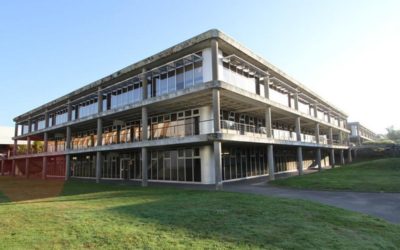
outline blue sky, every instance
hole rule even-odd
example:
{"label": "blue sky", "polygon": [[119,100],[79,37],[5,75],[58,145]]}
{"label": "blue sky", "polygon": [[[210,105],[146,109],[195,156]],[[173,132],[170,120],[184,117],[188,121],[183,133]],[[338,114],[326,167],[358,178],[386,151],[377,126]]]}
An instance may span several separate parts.
{"label": "blue sky", "polygon": [[400,129],[400,117],[394,114],[399,107],[398,97],[400,81],[398,76],[400,52],[400,1],[379,0],[373,1],[312,0],[254,1],[223,0],[205,1],[88,1],[0,1],[0,125],[13,126],[12,118],[126,66],[200,33],[212,28],[220,29],[292,76],[349,114],[349,120],[358,120],[377,132],[384,132],[386,127],[393,125]]}

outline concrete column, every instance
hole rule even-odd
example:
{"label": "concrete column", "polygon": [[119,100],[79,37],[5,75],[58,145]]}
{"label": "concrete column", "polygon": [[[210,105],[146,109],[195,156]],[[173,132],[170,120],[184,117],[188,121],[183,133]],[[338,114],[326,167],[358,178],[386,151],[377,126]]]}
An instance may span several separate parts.
{"label": "concrete column", "polygon": [[31,133],[32,131],[32,127],[31,124],[32,126],[32,121],[30,117],[28,120],[28,133]]}
{"label": "concrete column", "polygon": [[147,76],[145,74],[146,70],[144,67],[142,70],[142,99],[144,100],[148,98],[148,97],[152,95],[150,94],[149,96],[148,89],[148,83]]}
{"label": "concrete column", "polygon": [[265,124],[267,135],[268,138],[272,138],[273,137],[272,134],[272,125],[271,112],[271,108],[269,105],[266,109],[265,116]]}
{"label": "concrete column", "polygon": [[216,190],[222,190],[223,186],[222,181],[222,159],[221,154],[222,150],[221,143],[220,141],[214,141],[214,156],[215,174],[215,186]]}
{"label": "concrete column", "polygon": [[314,103],[314,117],[317,118],[318,118],[318,103]]}
{"label": "concrete column", "polygon": [[67,105],[67,117],[68,121],[71,121],[72,119],[72,105],[70,100],[68,100]]}
{"label": "concrete column", "polygon": [[213,89],[212,96],[213,114],[214,132],[215,133],[219,133],[221,132],[220,113],[220,90],[218,89]]}
{"label": "concrete column", "polygon": [[1,164],[1,176],[4,176],[4,159],[2,159]]}
{"label": "concrete column", "polygon": [[343,136],[342,131],[339,131],[338,137],[339,143],[340,144],[342,145],[343,143]]}
{"label": "concrete column", "polygon": [[71,156],[70,157],[69,151],[71,147],[71,127],[69,126],[67,126],[66,131],[66,153],[68,153],[64,156],[66,157],[65,180],[68,180],[70,177],[71,168],[71,164],[70,160]]}
{"label": "concrete column", "polygon": [[316,123],[315,128],[315,140],[318,145],[320,142],[320,127],[319,123]]}
{"label": "concrete column", "polygon": [[49,116],[47,108],[44,115],[45,124],[45,128],[48,128],[49,126]]}
{"label": "concrete column", "polygon": [[[47,156],[45,156],[43,157],[42,168],[42,179],[46,179],[47,171]],[[44,141],[43,145],[43,149],[44,153],[47,153],[48,151],[48,134],[46,131],[44,134],[43,143]]]}
{"label": "concrete column", "polygon": [[300,147],[297,147],[297,162],[298,174],[301,175],[303,174],[303,158],[302,147],[298,146]]}
{"label": "concrete column", "polygon": [[266,75],[264,78],[264,95],[266,99],[269,99],[270,97],[270,89],[269,85],[270,79],[270,75],[268,71]]}
{"label": "concrete column", "polygon": [[352,157],[351,150],[349,147],[348,152],[348,163],[351,163],[352,161]]}
{"label": "concrete column", "polygon": [[328,123],[331,123],[331,115],[329,110],[327,113]]}
{"label": "concrete column", "polygon": [[345,164],[344,155],[344,151],[342,148],[340,151],[340,164],[343,166]]}
{"label": "concrete column", "polygon": [[273,145],[269,144],[268,146],[267,144],[267,161],[269,172],[269,180],[271,181],[275,179],[274,173],[275,173],[274,155],[273,150]]}
{"label": "concrete column", "polygon": [[101,174],[102,170],[101,172],[102,162],[102,155],[100,151],[97,151],[96,154],[96,183],[99,183],[101,178]]}
{"label": "concrete column", "polygon": [[98,87],[97,97],[98,105],[98,113],[104,112],[103,111],[103,95],[101,90],[103,89],[100,87]]}
{"label": "concrete column", "polygon": [[142,187],[147,187],[148,185],[148,159],[147,148],[143,147],[141,152],[142,156]]}
{"label": "concrete column", "polygon": [[328,131],[328,136],[329,144],[332,145],[333,145],[333,129],[330,127]]}
{"label": "concrete column", "polygon": [[[99,183],[101,178],[102,159],[101,155],[102,156],[100,151],[97,151],[96,154],[96,183]],[[101,118],[98,118],[97,121],[97,145],[98,147],[101,146],[102,142],[103,127]]]}
{"label": "concrete column", "polygon": [[301,130],[300,117],[296,117],[295,124],[295,128],[297,141],[302,141],[301,134]]}
{"label": "concrete column", "polygon": [[317,148],[316,151],[316,163],[318,166],[318,171],[321,171],[322,170],[321,161],[321,148]]}
{"label": "concrete column", "polygon": [[27,150],[26,155],[29,155],[31,152],[31,139],[28,135],[27,140]]}
{"label": "concrete column", "polygon": [[288,107],[292,108],[290,107],[292,107],[291,102],[291,93],[288,93]]}
{"label": "concrete column", "polygon": [[294,95],[294,100],[295,110],[299,110],[299,96],[298,92],[295,92]]}
{"label": "concrete column", "polygon": [[334,150],[332,147],[330,150],[330,156],[331,164],[331,168],[334,168],[335,166],[335,155]]}
{"label": "concrete column", "polygon": [[[142,185],[143,187],[147,187],[148,185],[148,159],[147,148],[143,147],[142,148]],[[148,118],[147,107],[142,107],[142,141],[147,141],[148,139]]]}
{"label": "concrete column", "polygon": [[42,168],[42,179],[46,179],[47,173],[47,156],[45,156],[43,157]]}
{"label": "concrete column", "polygon": [[212,79],[213,81],[217,81],[219,79],[218,64],[218,42],[216,39],[212,39],[211,42],[211,54],[212,72]]}

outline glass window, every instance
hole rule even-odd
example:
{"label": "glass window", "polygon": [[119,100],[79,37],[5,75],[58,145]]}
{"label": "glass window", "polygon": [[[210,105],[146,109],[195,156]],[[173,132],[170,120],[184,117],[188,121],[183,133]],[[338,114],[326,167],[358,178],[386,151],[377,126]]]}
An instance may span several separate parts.
{"label": "glass window", "polygon": [[187,88],[193,86],[193,64],[188,64],[190,65],[185,66],[185,88]]}
{"label": "glass window", "polygon": [[202,61],[197,61],[199,62],[195,62],[194,67],[194,84],[198,84],[203,82],[203,78],[202,65]]}
{"label": "glass window", "polygon": [[182,67],[176,69],[176,89],[179,90],[183,89],[184,87],[184,73],[183,75],[184,68]]}
{"label": "glass window", "polygon": [[168,74],[168,91],[169,93],[177,91],[176,90],[175,73],[175,71],[169,71]]}

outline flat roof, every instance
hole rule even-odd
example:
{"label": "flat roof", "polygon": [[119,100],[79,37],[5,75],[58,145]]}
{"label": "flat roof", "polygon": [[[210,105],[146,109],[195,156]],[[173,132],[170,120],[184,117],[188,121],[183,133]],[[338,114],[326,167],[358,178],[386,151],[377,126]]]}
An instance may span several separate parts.
{"label": "flat roof", "polygon": [[214,38],[221,40],[225,45],[233,47],[235,49],[240,51],[252,60],[259,64],[271,73],[275,73],[286,80],[288,84],[313,98],[315,98],[317,102],[326,106],[346,117],[347,117],[347,114],[333,105],[329,103],[317,94],[269,62],[221,31],[217,29],[212,29],[164,50],[156,54],[139,61],[98,80],[95,81],[67,94],[18,116],[13,119],[14,121],[18,121],[26,119],[30,116],[38,115],[40,111],[61,104],[74,96],[96,88],[105,86],[112,80],[120,77],[130,72],[140,70],[144,67],[159,60],[175,54],[202,42]]}

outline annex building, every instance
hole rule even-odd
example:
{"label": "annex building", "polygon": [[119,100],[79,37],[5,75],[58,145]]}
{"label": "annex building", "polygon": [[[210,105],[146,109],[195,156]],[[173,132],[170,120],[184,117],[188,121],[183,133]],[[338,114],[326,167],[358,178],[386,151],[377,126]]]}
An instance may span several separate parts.
{"label": "annex building", "polygon": [[[21,115],[15,118],[15,133],[14,142],[26,141],[28,146],[26,152],[13,154],[8,160],[12,163],[11,174],[46,178],[51,177],[107,179],[131,180],[141,182],[145,186],[150,182],[173,182],[211,184],[221,187],[223,182],[266,175],[273,179],[276,172],[297,171],[301,174],[304,169],[312,167],[319,168],[345,162],[345,152],[351,162],[348,145],[349,133],[346,114],[276,67],[218,30],[210,30],[136,63]],[[42,143],[42,147],[31,147],[34,142]]]}

